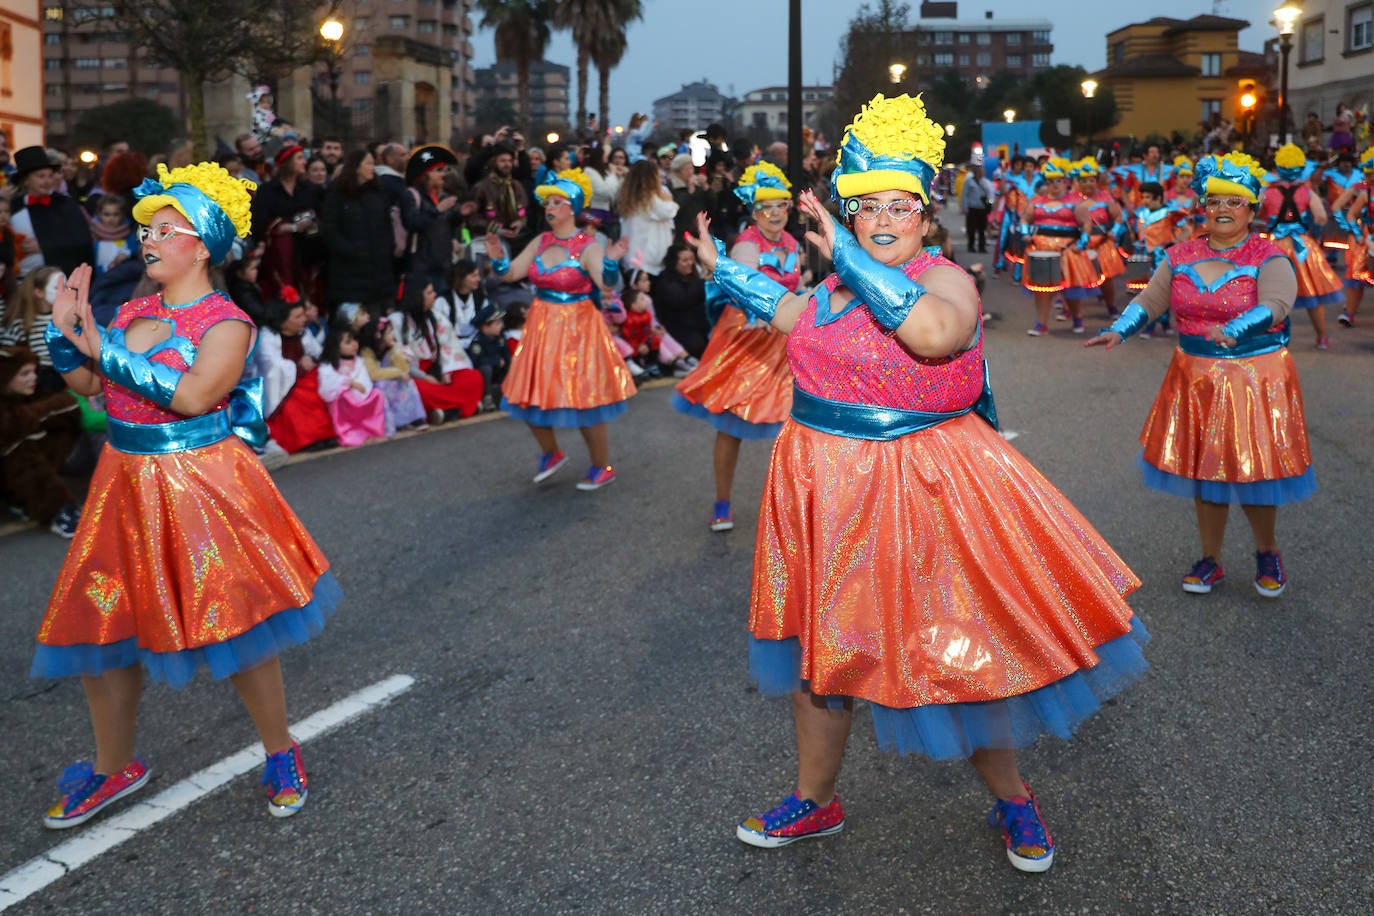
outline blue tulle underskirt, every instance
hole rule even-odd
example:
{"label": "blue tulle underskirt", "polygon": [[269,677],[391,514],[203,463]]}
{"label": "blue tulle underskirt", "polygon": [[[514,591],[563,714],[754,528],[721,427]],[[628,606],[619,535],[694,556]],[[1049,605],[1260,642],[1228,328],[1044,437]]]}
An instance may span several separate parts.
{"label": "blue tulle underskirt", "polygon": [[1198,499],[1216,504],[1267,505],[1275,506],[1302,501],[1314,495],[1318,489],[1314,466],[1309,466],[1303,474],[1280,479],[1240,483],[1205,481],[1175,475],[1150,465],[1140,454],[1136,456],[1136,465],[1141,472],[1144,486],[1186,499]]}
{"label": "blue tulle underskirt", "polygon": [[512,404],[503,397],[500,408],[510,416],[534,426],[544,427],[573,428],[587,427],[610,421],[624,414],[628,409],[628,402],[622,401],[587,409],[563,408],[545,410],[535,407],[524,407]]}
{"label": "blue tulle underskirt", "polygon": [[[879,749],[905,754],[919,754],[935,760],[963,759],[979,748],[1020,748],[1030,746],[1042,733],[1070,739],[1077,727],[1149,668],[1141,649],[1151,636],[1138,618],[1133,618],[1130,632],[1097,647],[1098,665],[1081,670],[1028,693],[993,701],[926,705],[907,709],[893,708],[869,701]],[[784,696],[805,686],[800,678],[801,650],[799,639],[766,640],[749,637],[750,674],[763,695]],[[826,697],[832,709],[842,705],[846,697]]]}
{"label": "blue tulle underskirt", "polygon": [[701,406],[690,401],[675,390],[670,396],[670,403],[675,410],[686,415],[705,421],[718,431],[741,440],[755,440],[775,438],[781,429],[783,423],[754,423],[743,419],[728,411],[714,413]]}
{"label": "blue tulle underskirt", "polygon": [[1096,298],[1102,295],[1101,290],[1101,286],[1089,288],[1079,287],[1067,287],[1060,292],[1064,299],[1069,300],[1078,300]]}
{"label": "blue tulle underskirt", "polygon": [[1344,288],[1357,289],[1362,289],[1372,285],[1374,285],[1365,281],[1351,278],[1346,278],[1343,282]]}
{"label": "blue tulle underskirt", "polygon": [[137,637],[106,645],[84,644],[65,646],[38,645],[29,676],[37,678],[58,678],[78,675],[95,676],[107,670],[131,667],[141,662],[153,680],[164,681],[176,690],[185,687],[200,666],[206,666],[214,679],[222,679],[251,668],[279,654],[283,649],[302,644],[320,633],[342,598],[342,591],[331,571],[326,571],[317,581],[311,600],[304,606],[280,611],[245,632],[220,643],[169,653],[158,653],[139,647]]}
{"label": "blue tulle underskirt", "polygon": [[1342,290],[1337,290],[1329,293],[1317,296],[1298,296],[1294,302],[1294,310],[1310,309],[1316,307],[1339,303],[1344,301],[1344,294]]}

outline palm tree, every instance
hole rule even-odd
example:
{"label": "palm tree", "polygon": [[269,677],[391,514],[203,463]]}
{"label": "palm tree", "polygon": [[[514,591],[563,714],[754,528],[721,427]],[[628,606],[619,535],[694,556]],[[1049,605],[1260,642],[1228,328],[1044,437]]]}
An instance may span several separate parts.
{"label": "palm tree", "polygon": [[550,38],[551,0],[478,0],[478,6],[482,14],[481,26],[493,28],[497,60],[509,60],[515,63],[517,72],[518,106],[520,113],[526,122],[531,121],[530,84],[529,76],[532,63],[543,60]]}
{"label": "palm tree", "polygon": [[627,48],[626,31],[632,22],[642,18],[642,5],[640,0],[600,0],[605,12],[605,28],[599,32],[588,48],[589,56],[597,67],[599,82],[599,122],[604,129],[609,123],[609,72],[619,64]]}
{"label": "palm tree", "polygon": [[599,36],[614,29],[614,8],[621,0],[555,0],[553,11],[553,21],[556,28],[569,30],[577,49],[577,103],[575,126],[579,129],[586,124],[587,116],[588,73],[591,48],[596,44]]}

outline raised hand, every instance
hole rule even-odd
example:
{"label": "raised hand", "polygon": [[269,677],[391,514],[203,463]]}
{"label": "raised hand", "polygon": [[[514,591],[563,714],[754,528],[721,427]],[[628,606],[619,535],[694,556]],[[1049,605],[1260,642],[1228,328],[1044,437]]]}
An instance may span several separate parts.
{"label": "raised hand", "polygon": [[493,261],[498,260],[505,256],[505,252],[499,235],[492,232],[488,232],[485,237],[484,241],[487,255]]}
{"label": "raised hand", "polygon": [[[623,236],[621,238],[609,244],[604,252],[607,259],[618,261],[622,260],[629,250],[629,241],[627,237]],[[642,264],[642,254],[639,262]]]}
{"label": "raised hand", "polygon": [[704,211],[697,214],[697,233],[695,237],[690,233],[685,233],[684,237],[688,244],[694,248],[698,261],[705,272],[709,275],[714,272],[717,256],[714,239],[710,233],[710,221]]}
{"label": "raised hand", "polygon": [[[74,344],[79,350],[98,364],[100,339],[89,301],[90,284],[93,271],[89,265],[83,263],[73,271],[53,301],[53,320],[65,338]],[[78,326],[82,329],[82,334],[75,333]]]}
{"label": "raised hand", "polygon": [[816,223],[816,229],[805,232],[807,242],[818,247],[824,259],[832,258],[836,232],[835,222],[832,215],[817,198],[814,192],[808,189],[799,194],[798,203],[800,212],[808,218]]}

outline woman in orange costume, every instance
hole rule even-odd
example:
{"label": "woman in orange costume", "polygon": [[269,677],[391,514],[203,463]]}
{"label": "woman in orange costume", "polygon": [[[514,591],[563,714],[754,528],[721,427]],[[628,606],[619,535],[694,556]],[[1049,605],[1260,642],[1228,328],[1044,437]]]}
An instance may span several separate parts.
{"label": "woman in orange costume", "polygon": [[33,677],[81,676],[94,726],[97,761],[70,766],[59,784],[64,796],[43,819],[49,829],[73,828],[147,783],[149,769],[134,753],[134,726],[145,666],[154,678],[182,687],[202,664],[217,678],[230,678],[247,708],[267,753],[268,809],[277,818],[296,814],[307,800],[307,781],[299,748],[287,730],[286,703],[278,652],[318,634],[341,596],[328,564],[248,445],[265,443],[260,380],[238,385],[254,339],[251,319],[210,285],[209,266],[223,261],[235,237],[248,235],[251,182],[235,181],[218,164],[202,163],[167,172],[135,189],[148,275],[163,284],[163,293],[124,304],[108,332],[96,326],[88,303],[90,268],[78,268],[56,305],[46,340],[69,387],[82,394],[106,394],[110,437],[93,476],[88,503],[40,628]]}
{"label": "woman in orange costume", "polygon": [[1074,163],[1071,173],[1077,184],[1077,193],[1087,201],[1091,231],[1091,236],[1088,250],[1094,253],[1097,267],[1103,278],[1099,289],[1109,315],[1113,316],[1117,313],[1115,295],[1115,277],[1125,274],[1125,265],[1117,246],[1126,231],[1121,208],[1109,190],[1099,188],[1098,178],[1102,173],[1097,160],[1090,156]]}
{"label": "woman in orange costume", "polygon": [[987,823],[1002,830],[1007,857],[1021,871],[1046,871],[1054,861],[1054,842],[1019,771],[1016,752],[1045,731],[1064,737],[1147,667],[1139,646],[1147,636],[1123,598],[1140,584],[1081,514],[998,434],[983,356],[980,305],[971,277],[923,244],[931,228],[929,188],[943,155],[944,133],[918,99],[877,96],[846,130],[832,187],[854,229],[837,224],[812,193],[802,194],[800,208],[821,227],[807,236],[837,269],[808,296],[796,295],[765,275],[717,254],[702,216],[695,244],[703,265],[738,306],[789,334],[787,350],[795,381],[792,411],[775,444],[760,515],[750,612],[750,669],[765,694],[790,694],[798,746],[796,788],[775,808],[743,820],[735,835],[750,845],[772,847],[837,833],[845,823],[836,787],[857,697],[868,701],[880,747],[945,759],[969,759],[996,798]]}
{"label": "woman in orange costume", "polygon": [[[1048,334],[1049,313],[1055,293],[1061,293],[1073,318],[1073,333],[1084,333],[1080,301],[1095,294],[1102,281],[1102,275],[1085,251],[1091,239],[1090,203],[1079,194],[1067,192],[1071,164],[1067,159],[1052,157],[1041,167],[1041,175],[1045,179],[1040,192],[1027,202],[1021,213],[1022,234],[1029,236],[1022,276],[1023,287],[1034,294],[1036,322],[1027,332],[1031,337]],[[1061,274],[1059,284],[1046,286],[1032,280],[1032,251],[1058,252]]]}
{"label": "woman in orange costume", "polygon": [[1338,319],[1341,325],[1348,328],[1353,326],[1366,287],[1374,285],[1374,208],[1374,153],[1374,146],[1364,151],[1360,161],[1363,179],[1348,184],[1335,203],[1333,212],[1337,223],[1346,233],[1345,271],[1344,282],[1345,307]]}
{"label": "woman in orange costume", "polygon": [[1342,283],[1325,259],[1323,247],[1315,238],[1328,219],[1320,195],[1313,192],[1307,181],[1313,170],[1301,148],[1290,143],[1279,149],[1275,156],[1275,170],[1279,179],[1266,186],[1260,199],[1259,214],[1271,239],[1292,263],[1297,277],[1298,292],[1292,308],[1306,311],[1315,332],[1317,350],[1329,348],[1325,310],[1326,305],[1340,302],[1343,298]]}
{"label": "woman in orange costume", "polygon": [[[696,370],[678,384],[671,400],[676,410],[708,421],[717,431],[714,452],[716,495],[709,527],[715,532],[734,528],[730,500],[741,440],[774,438],[791,408],[792,378],[785,353],[786,339],[766,324],[754,320],[726,301]],[[800,245],[785,229],[791,205],[791,184],[779,168],[768,162],[748,167],[735,188],[735,195],[749,205],[753,222],[737,239],[730,253],[734,260],[761,271],[794,292],[801,280]]]}
{"label": "woman in orange costume", "polygon": [[530,243],[513,262],[505,256],[499,237],[489,233],[486,242],[494,273],[505,283],[529,277],[537,292],[526,319],[520,348],[513,358],[503,386],[502,407],[508,414],[527,423],[542,451],[533,482],[543,482],[568,460],[558,445],[554,428],[578,427],[590,454],[591,466],[577,488],[596,491],[616,480],[610,461],[607,422],[624,413],[636,386],[594,304],[602,291],[612,291],[619,279],[619,260],[628,248],[627,237],[611,244],[603,256],[601,244],[577,228],[576,219],[591,195],[591,182],[580,169],[564,170],[535,189],[550,228]]}

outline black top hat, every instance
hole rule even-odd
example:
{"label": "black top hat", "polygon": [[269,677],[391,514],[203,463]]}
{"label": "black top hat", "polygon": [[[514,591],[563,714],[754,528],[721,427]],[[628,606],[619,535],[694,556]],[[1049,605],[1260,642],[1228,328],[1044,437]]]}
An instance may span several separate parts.
{"label": "black top hat", "polygon": [[15,170],[12,181],[16,185],[20,184],[29,173],[46,168],[56,168],[43,147],[39,146],[31,146],[20,149],[13,154],[13,162]]}
{"label": "black top hat", "polygon": [[407,162],[405,176],[407,184],[413,184],[419,176],[429,171],[436,166],[443,165],[453,166],[457,164],[457,157],[453,151],[444,145],[432,144],[419,147],[412,151]]}

